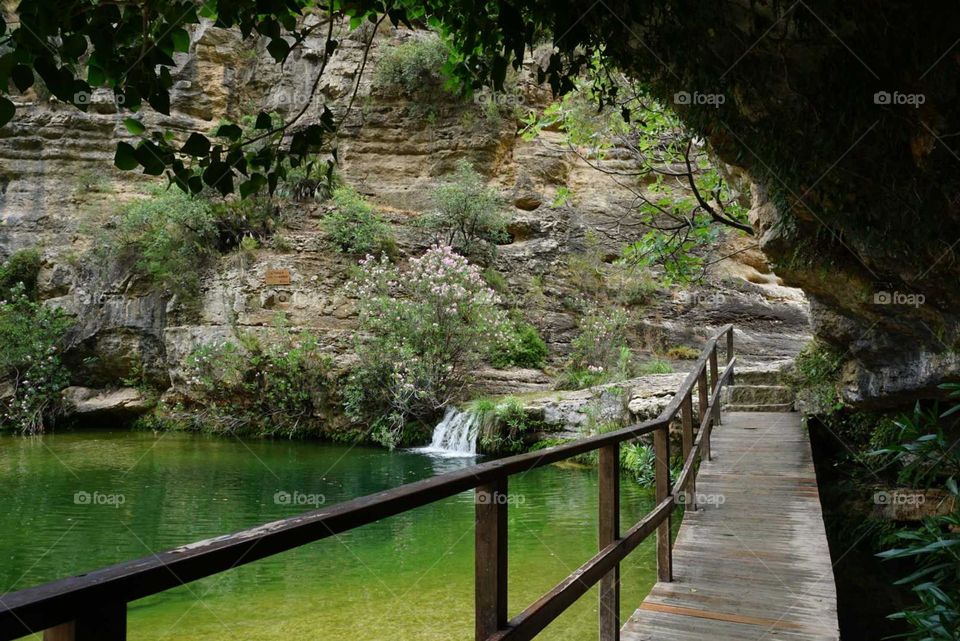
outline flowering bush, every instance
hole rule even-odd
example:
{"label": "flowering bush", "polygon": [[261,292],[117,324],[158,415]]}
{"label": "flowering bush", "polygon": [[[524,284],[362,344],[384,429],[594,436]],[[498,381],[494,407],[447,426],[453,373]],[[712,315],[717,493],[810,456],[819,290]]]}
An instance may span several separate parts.
{"label": "flowering bush", "polygon": [[8,293],[8,299],[0,301],[0,380],[4,382],[3,399],[0,403],[0,427],[29,434],[40,433],[55,417],[60,408],[60,391],[69,384],[68,374],[60,358],[64,343],[64,337],[73,322],[61,310],[44,306],[28,297],[22,283],[13,287]]}
{"label": "flowering bush", "polygon": [[322,425],[321,414],[329,406],[333,380],[330,356],[320,353],[316,337],[312,334],[291,332],[281,325],[277,331],[279,335],[266,344],[251,336],[241,336],[240,343],[222,342],[197,346],[187,359],[186,380],[188,403],[194,411],[190,413],[171,412],[169,418],[187,428],[221,433],[296,436],[320,429]]}
{"label": "flowering bush", "polygon": [[480,269],[446,246],[432,246],[422,257],[410,260],[405,269],[400,269],[386,259],[369,256],[360,263],[360,271],[350,286],[359,301],[360,322],[363,335],[357,348],[360,363],[350,377],[344,393],[347,413],[353,420],[370,424],[375,440],[391,447],[404,439],[404,427],[413,420],[430,421],[469,385],[474,371],[494,345],[508,340],[505,313],[498,308],[501,299],[483,281]]}

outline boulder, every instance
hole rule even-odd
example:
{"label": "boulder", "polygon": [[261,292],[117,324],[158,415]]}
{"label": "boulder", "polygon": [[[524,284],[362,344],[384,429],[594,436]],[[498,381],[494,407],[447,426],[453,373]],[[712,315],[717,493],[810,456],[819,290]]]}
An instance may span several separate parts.
{"label": "boulder", "polygon": [[62,395],[66,412],[68,416],[85,419],[101,419],[128,420],[144,413],[153,406],[153,402],[147,398],[137,389],[128,387],[109,389],[99,389],[76,386],[72,386],[63,390]]}

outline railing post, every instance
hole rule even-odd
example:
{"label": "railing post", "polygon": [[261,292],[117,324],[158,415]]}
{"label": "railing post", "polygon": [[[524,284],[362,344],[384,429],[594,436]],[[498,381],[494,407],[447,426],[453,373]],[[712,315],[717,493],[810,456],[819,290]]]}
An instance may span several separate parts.
{"label": "railing post", "polygon": [[[698,376],[698,383],[699,417],[701,430],[709,408],[707,403],[709,402],[707,376],[706,369],[702,369]],[[710,444],[709,433],[703,435],[704,443],[704,454],[707,460],[711,460]]]}
{"label": "railing post", "polygon": [[[670,495],[669,424],[654,431],[656,494],[657,505]],[[672,581],[672,553],[671,530],[671,517],[669,516],[657,527],[657,557],[658,577],[660,581],[668,582]]]}
{"label": "railing post", "polygon": [[[599,452],[599,550],[612,543],[620,536],[619,489],[619,444],[602,447]],[[618,564],[601,579],[599,591],[599,641],[619,641],[620,621],[620,566]]]}
{"label": "railing post", "polygon": [[484,641],[490,636],[507,625],[507,480],[505,476],[490,483],[478,486],[475,491],[475,641]]}
{"label": "railing post", "polygon": [[[711,383],[711,388],[710,397],[712,398],[719,388],[720,384],[718,370],[718,356],[716,342],[715,342],[709,356]],[[713,424],[717,425],[721,424],[719,394],[717,396],[717,402],[712,406],[713,418]]]}
{"label": "railing post", "polygon": [[[694,444],[692,401],[692,392],[688,391],[681,403],[682,433],[682,449],[683,459],[685,462]],[[686,493],[685,506],[689,509],[696,510],[696,473],[692,472],[689,479]]]}
{"label": "railing post", "polygon": [[726,353],[726,362],[728,363],[733,360],[734,354],[734,334],[733,325],[727,330]]}
{"label": "railing post", "polygon": [[125,641],[127,637],[126,630],[127,609],[125,603],[117,603],[94,608],[78,619],[44,630],[43,641]]}

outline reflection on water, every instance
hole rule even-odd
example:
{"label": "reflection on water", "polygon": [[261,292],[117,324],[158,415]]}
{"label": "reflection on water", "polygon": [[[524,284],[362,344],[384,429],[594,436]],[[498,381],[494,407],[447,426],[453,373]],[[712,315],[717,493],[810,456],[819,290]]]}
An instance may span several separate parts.
{"label": "reflection on water", "polygon": [[[474,464],[473,458],[446,458],[414,452],[284,441],[246,441],[172,433],[90,432],[57,434],[31,439],[0,436],[0,590],[14,590],[263,523]],[[348,640],[471,639],[473,634],[473,492],[466,493],[134,603],[129,607],[131,640],[312,639]],[[593,470],[548,467],[510,478],[510,615],[515,615],[596,552],[596,478]],[[622,566],[624,615],[637,605],[655,580],[655,557],[651,538]],[[546,639],[596,639],[596,592],[584,597],[543,634]],[[631,524],[652,507],[651,495],[623,482],[623,523]]]}

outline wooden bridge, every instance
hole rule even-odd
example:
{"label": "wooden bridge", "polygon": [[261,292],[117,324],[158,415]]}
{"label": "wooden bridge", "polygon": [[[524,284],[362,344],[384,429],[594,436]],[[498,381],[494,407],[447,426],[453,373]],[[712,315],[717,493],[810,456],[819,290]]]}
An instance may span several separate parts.
{"label": "wooden bridge", "polygon": [[[744,639],[838,639],[834,585],[808,440],[797,415],[786,413],[730,413],[720,427],[720,392],[734,377],[733,326],[726,326],[708,343],[673,400],[656,419],[556,447],[484,463],[308,513],[0,597],[0,641],[4,641],[43,631],[45,641],[119,641],[127,639],[127,603],[473,489],[475,496],[475,638],[479,641],[530,640],[593,586],[599,584],[599,640]],[[507,615],[508,477],[595,450],[599,451],[599,523],[598,553],[518,615]],[[652,435],[656,454],[656,505],[643,519],[623,531],[619,522],[619,446],[644,435]],[[659,583],[621,629],[619,563],[646,538],[656,533]],[[670,426],[680,420],[683,466],[676,478],[670,479]],[[681,504],[687,508],[675,546],[670,539],[672,514]],[[718,370],[718,345],[725,340],[726,366]],[[699,410],[694,431],[693,394]]]}

